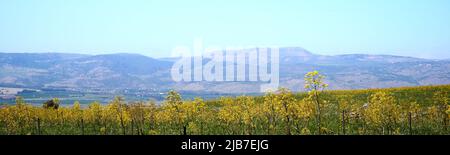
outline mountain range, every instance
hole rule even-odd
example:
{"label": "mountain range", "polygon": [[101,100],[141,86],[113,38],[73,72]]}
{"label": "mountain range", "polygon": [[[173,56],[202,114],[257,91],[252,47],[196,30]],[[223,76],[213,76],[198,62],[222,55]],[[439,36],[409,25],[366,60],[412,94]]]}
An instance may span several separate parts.
{"label": "mountain range", "polygon": [[[28,88],[41,89],[45,88],[76,89],[144,89],[165,91],[171,89],[187,91],[210,93],[254,93],[259,92],[259,82],[175,82],[171,79],[170,72],[172,66],[177,58],[153,58],[141,55],[124,53],[100,55],[69,54],[63,53],[0,53],[0,87]],[[355,89],[429,85],[450,84],[450,60],[433,60],[410,57],[387,55],[374,55],[358,54],[336,55],[331,56],[314,54],[302,48],[296,47],[280,48],[280,86],[296,91],[303,91],[304,76],[308,71],[317,70],[326,76],[326,81],[329,85],[329,89]]]}

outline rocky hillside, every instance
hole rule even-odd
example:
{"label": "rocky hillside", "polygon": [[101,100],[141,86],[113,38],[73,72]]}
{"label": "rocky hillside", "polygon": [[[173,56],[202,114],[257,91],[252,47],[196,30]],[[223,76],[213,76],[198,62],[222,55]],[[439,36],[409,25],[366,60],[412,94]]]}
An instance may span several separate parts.
{"label": "rocky hillside", "polygon": [[[156,59],[136,54],[83,55],[79,54],[45,53],[0,53],[0,86],[7,87],[34,88],[76,88],[91,89],[95,88],[110,89],[150,89],[161,90],[174,89],[187,91],[216,92],[227,93],[231,92],[240,93],[247,93],[258,92],[260,83],[248,82],[186,82],[176,83],[171,80],[170,71],[175,58]],[[385,55],[371,55],[357,54],[328,56],[314,54],[302,48],[280,48],[280,83],[282,87],[286,87],[299,92],[303,89],[303,76],[307,71],[318,70],[325,74],[331,89],[345,89],[378,88],[404,86],[450,84],[450,60],[431,60],[408,57]]]}

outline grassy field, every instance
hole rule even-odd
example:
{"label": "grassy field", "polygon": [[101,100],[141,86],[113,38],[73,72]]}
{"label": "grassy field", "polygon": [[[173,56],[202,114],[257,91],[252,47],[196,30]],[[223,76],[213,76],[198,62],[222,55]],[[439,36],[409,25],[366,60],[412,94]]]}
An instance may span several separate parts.
{"label": "grassy field", "polygon": [[326,135],[450,135],[449,124],[450,113],[449,98],[450,85],[443,85],[439,86],[428,86],[380,89],[323,91],[319,89],[312,89],[308,92],[302,93],[293,93],[286,89],[256,97],[245,96],[233,97],[222,97],[218,99],[205,101],[199,97],[193,100],[183,100],[180,94],[171,90],[161,106],[152,102],[140,102],[126,103],[122,98],[117,97],[108,104],[91,103],[88,107],[83,108],[76,102],[70,107],[58,107],[58,99],[53,99],[42,107],[38,107],[25,103],[23,99],[18,98],[15,105],[5,105],[0,108],[0,135],[184,135]]}

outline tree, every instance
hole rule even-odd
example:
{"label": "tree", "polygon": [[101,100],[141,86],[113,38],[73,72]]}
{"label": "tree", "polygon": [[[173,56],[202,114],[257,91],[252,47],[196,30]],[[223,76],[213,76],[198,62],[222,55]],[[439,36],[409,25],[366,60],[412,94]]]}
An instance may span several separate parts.
{"label": "tree", "polygon": [[90,104],[89,103],[88,110],[87,108],[84,116],[83,114],[83,121],[86,121],[86,123],[92,123],[93,125],[94,131],[98,131],[99,127],[100,128],[102,117],[103,119],[104,113],[103,115],[104,111],[108,111],[109,111],[107,107],[106,110],[104,110],[105,108],[98,102],[94,102]]}
{"label": "tree", "polygon": [[296,103],[296,101],[292,92],[289,90],[285,88],[282,88],[278,90],[279,105],[277,105],[281,107],[276,109],[280,110],[278,112],[282,117],[282,121],[283,119],[285,123],[285,127],[286,133],[287,135],[291,135],[291,127],[294,110],[293,108]]}
{"label": "tree", "polygon": [[80,128],[81,130],[81,134],[84,134],[84,125],[83,114],[83,110],[82,110],[79,102],[77,101],[75,101],[71,109],[70,110],[70,114],[74,120]]}
{"label": "tree", "polygon": [[16,102],[16,106],[24,106],[26,103],[23,98],[24,97],[18,96],[17,95],[15,102]]}
{"label": "tree", "polygon": [[346,127],[348,123],[348,116],[351,110],[351,97],[346,95],[342,95],[344,96],[338,96],[338,108],[337,108],[339,113],[341,113],[341,122],[342,134],[346,135]]}
{"label": "tree", "polygon": [[59,107],[59,100],[58,98],[54,98],[50,100],[49,100],[45,102],[44,101],[43,107],[49,109],[58,109]]}
{"label": "tree", "polygon": [[277,96],[273,93],[269,92],[264,96],[263,107],[264,107],[262,113],[263,111],[263,115],[266,117],[265,122],[267,124],[266,131],[267,129],[266,134],[270,135],[277,125],[277,121],[279,117],[277,112],[279,108],[278,104],[279,102]]}
{"label": "tree", "polygon": [[[191,116],[190,121],[194,122],[194,123],[199,125],[199,132],[196,132],[202,134],[203,134],[204,130],[204,127],[208,118],[208,116],[206,104],[203,99],[196,97],[192,103],[192,111],[193,115]],[[194,128],[193,126],[191,129]]]}
{"label": "tree", "polygon": [[404,117],[406,118],[408,126],[409,134],[412,135],[413,133],[413,119],[417,118],[420,114],[421,112],[421,108],[419,104],[416,103],[418,102],[407,102],[403,104],[401,104],[402,109],[401,109],[405,115]]}
{"label": "tree", "polygon": [[255,121],[257,120],[255,120],[258,115],[257,109],[255,107],[254,109],[255,102],[252,97],[246,96],[240,96],[236,98],[236,109],[238,112],[238,117],[240,118],[240,122],[242,122],[244,126],[243,132],[244,132],[249,135],[253,134],[254,130],[255,126],[256,128]]}
{"label": "tree", "polygon": [[149,131],[150,129],[149,134],[154,134],[156,133],[155,129],[158,121],[158,117],[157,113],[159,109],[159,108],[153,100],[150,100],[145,106],[145,120],[148,121]]}
{"label": "tree", "polygon": [[138,135],[142,135],[144,134],[145,120],[145,106],[143,102],[136,102],[129,105],[129,111],[131,118],[131,124],[132,128],[131,132],[133,135],[135,130],[136,130]]}
{"label": "tree", "polygon": [[325,88],[329,87],[328,86],[324,81],[325,76],[321,75],[318,71],[314,71],[312,72],[308,72],[305,76],[305,84],[304,86],[305,88],[308,92],[308,98],[317,105],[316,106],[317,114],[316,112],[317,118],[317,123],[318,133],[320,136],[321,132],[321,94]]}
{"label": "tree", "polygon": [[450,106],[449,106],[446,112],[448,116],[448,119],[450,119]]}
{"label": "tree", "polygon": [[241,116],[241,108],[232,98],[228,97],[224,97],[220,99],[222,103],[222,106],[218,112],[219,120],[225,124],[225,130],[229,132],[228,134],[235,134],[239,132],[239,128],[243,119]]}
{"label": "tree", "polygon": [[370,125],[376,127],[381,127],[382,131],[382,134],[385,134],[387,129],[387,133],[390,134],[394,131],[394,126],[400,119],[400,110],[399,106],[396,102],[396,100],[394,96],[389,93],[385,92],[377,92],[369,97],[369,102],[368,107],[364,110],[365,114],[366,122]]}
{"label": "tree", "polygon": [[129,108],[124,101],[122,97],[115,97],[111,104],[110,103],[111,108],[115,114],[116,118],[119,122],[122,130],[123,135],[125,135],[127,132],[126,128],[129,123],[131,120],[130,115],[128,111]]}
{"label": "tree", "polygon": [[307,126],[308,126],[310,119],[310,118],[315,116],[315,104],[306,100],[308,98],[305,98],[305,99],[298,101],[294,104],[293,105],[293,113],[294,125],[296,129],[299,134],[310,134],[310,132]]}
{"label": "tree", "polygon": [[175,107],[181,105],[183,103],[182,100],[181,95],[177,92],[173,90],[169,91],[167,96],[166,97],[165,103],[169,106],[173,106]]}
{"label": "tree", "polygon": [[[202,120],[204,119],[203,115],[204,113],[205,105],[204,101],[200,98],[196,98],[192,101],[189,101],[184,103],[180,106],[182,118],[183,130],[183,134],[187,134],[187,129],[189,129],[189,134],[202,132],[203,126],[202,127],[203,123]],[[197,124],[199,124],[201,128],[198,128]]]}
{"label": "tree", "polygon": [[437,114],[439,118],[441,118],[443,128],[445,132],[447,130],[448,122],[447,112],[446,111],[448,110],[450,102],[449,102],[450,100],[448,96],[447,92],[443,91],[438,91],[433,94],[433,99],[434,103],[437,107]]}
{"label": "tree", "polygon": [[165,110],[164,112],[168,112],[168,116],[171,118],[169,119],[175,122],[175,126],[179,126],[181,128],[180,133],[184,135],[186,135],[187,130],[187,126],[188,125],[184,124],[184,117],[186,117],[186,115],[183,115],[183,110],[182,106],[183,102],[180,94],[177,92],[173,90],[169,91],[163,106],[164,106]]}

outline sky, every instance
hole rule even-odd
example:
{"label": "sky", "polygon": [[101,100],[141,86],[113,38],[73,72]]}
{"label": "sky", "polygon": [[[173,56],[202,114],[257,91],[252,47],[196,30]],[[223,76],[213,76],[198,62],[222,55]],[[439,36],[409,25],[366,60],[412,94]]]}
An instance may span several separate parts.
{"label": "sky", "polygon": [[385,54],[437,59],[450,58],[450,0],[444,0],[187,0],[0,0],[0,52],[51,52],[96,54],[119,53],[137,53],[154,57],[168,57],[173,48],[180,46],[192,47],[195,39],[201,39],[205,47],[214,46],[219,47],[260,46],[302,47],[316,54],[334,55],[358,53],[365,54]]}

